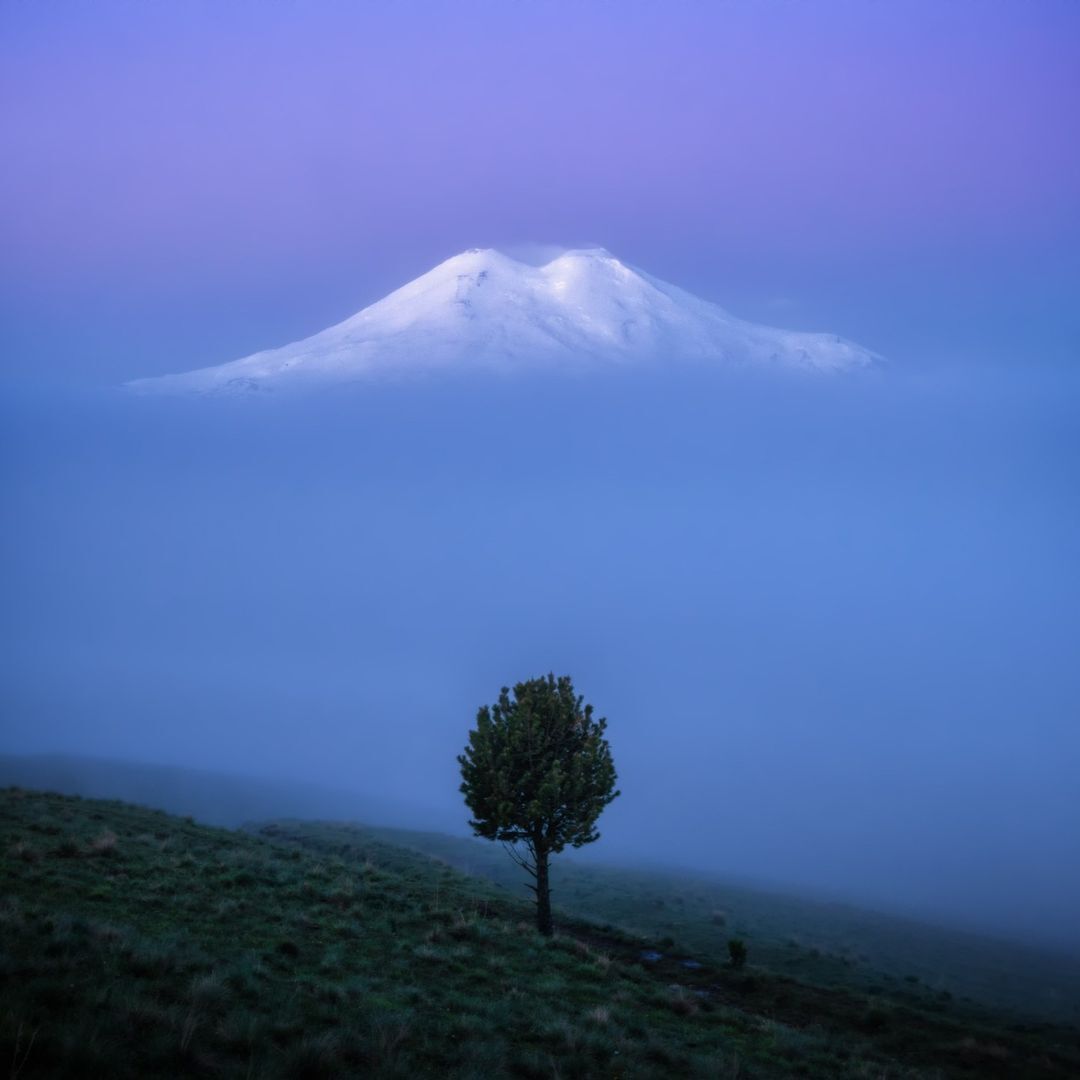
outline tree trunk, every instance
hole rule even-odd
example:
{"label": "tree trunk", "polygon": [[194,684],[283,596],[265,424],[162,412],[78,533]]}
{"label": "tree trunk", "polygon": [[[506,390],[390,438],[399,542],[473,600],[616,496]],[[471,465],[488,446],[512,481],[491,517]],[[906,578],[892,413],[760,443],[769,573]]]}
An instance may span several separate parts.
{"label": "tree trunk", "polygon": [[553,933],[553,924],[551,911],[548,866],[548,851],[539,848],[536,852],[536,882],[537,928],[540,934],[551,937]]}

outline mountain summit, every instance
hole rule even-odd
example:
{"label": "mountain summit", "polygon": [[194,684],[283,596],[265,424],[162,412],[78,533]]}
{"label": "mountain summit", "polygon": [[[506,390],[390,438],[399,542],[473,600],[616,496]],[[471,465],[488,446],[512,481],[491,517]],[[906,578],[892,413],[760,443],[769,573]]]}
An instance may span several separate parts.
{"label": "mountain summit", "polygon": [[695,361],[828,372],[864,366],[877,359],[873,353],[834,335],[780,330],[740,320],[719,307],[623,263],[603,249],[570,250],[539,267],[520,262],[492,249],[473,249],[453,257],[342,322],[305,339],[218,366],[129,383],[133,389],[150,392],[226,392],[344,383],[374,375],[472,368],[511,370],[524,367],[575,367],[662,361]]}

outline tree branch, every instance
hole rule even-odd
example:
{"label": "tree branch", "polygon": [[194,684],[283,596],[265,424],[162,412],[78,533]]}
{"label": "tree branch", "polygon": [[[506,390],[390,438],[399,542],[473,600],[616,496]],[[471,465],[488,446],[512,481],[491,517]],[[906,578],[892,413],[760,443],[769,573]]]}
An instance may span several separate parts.
{"label": "tree branch", "polygon": [[524,869],[535,879],[536,875],[535,865],[531,863],[516,850],[513,845],[503,840],[502,845],[512,860]]}

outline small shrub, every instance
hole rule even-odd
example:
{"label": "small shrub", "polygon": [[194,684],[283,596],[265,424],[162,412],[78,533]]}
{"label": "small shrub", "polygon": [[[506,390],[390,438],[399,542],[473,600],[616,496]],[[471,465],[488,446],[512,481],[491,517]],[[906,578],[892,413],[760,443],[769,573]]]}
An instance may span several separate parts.
{"label": "small shrub", "polygon": [[10,853],[12,857],[17,858],[26,863],[31,864],[35,863],[40,859],[40,855],[36,850],[22,842],[16,842],[10,849]]}
{"label": "small shrub", "polygon": [[208,975],[198,976],[193,979],[190,990],[190,998],[194,1005],[210,1010],[218,1010],[228,997],[226,988],[218,974],[214,972]]}
{"label": "small shrub", "polygon": [[871,1032],[877,1032],[882,1030],[888,1025],[888,1015],[883,1009],[877,1008],[869,1008],[863,1016],[861,1025],[864,1031]]}
{"label": "small shrub", "polygon": [[611,1018],[609,1008],[602,1006],[597,1006],[592,1009],[587,1011],[586,1018],[591,1022],[600,1026],[605,1026],[609,1023]]}
{"label": "small shrub", "polygon": [[727,914],[722,910],[716,910],[712,912],[711,918],[711,922],[718,927],[724,927],[727,923]]}
{"label": "small shrub", "polygon": [[96,923],[91,926],[91,934],[99,941],[105,943],[113,943],[123,941],[126,937],[126,933],[122,928],[105,923]]}
{"label": "small shrub", "polygon": [[374,1052],[375,1064],[388,1069],[393,1066],[403,1044],[409,1037],[410,1029],[407,1019],[398,1015],[376,1015],[370,1022],[370,1043]]}
{"label": "small shrub", "polygon": [[285,1076],[302,1080],[333,1077],[343,1075],[344,1067],[341,1042],[337,1035],[331,1032],[326,1032],[315,1035],[304,1036],[298,1043],[294,1043],[286,1052],[282,1070]]}
{"label": "small shrub", "polygon": [[69,837],[60,841],[53,851],[56,856],[63,858],[73,858],[77,857],[82,853],[79,844],[73,839]]}
{"label": "small shrub", "polygon": [[747,947],[744,941],[740,938],[731,938],[728,942],[728,946],[729,960],[732,967],[736,970],[740,970],[745,967],[747,959]]}
{"label": "small shrub", "polygon": [[172,973],[177,968],[177,959],[173,950],[162,944],[154,942],[141,944],[130,948],[127,952],[127,967],[134,975],[145,978],[160,978]]}
{"label": "small shrub", "polygon": [[672,987],[668,1005],[675,1014],[681,1016],[690,1016],[696,1014],[698,1010],[698,1002],[681,987]]}
{"label": "small shrub", "polygon": [[94,838],[89,847],[89,853],[96,856],[111,857],[116,853],[117,837],[111,830],[105,829],[99,835]]}
{"label": "small shrub", "polygon": [[169,1012],[160,1004],[147,997],[141,996],[133,996],[117,1007],[127,1022],[135,1032],[147,1032],[162,1028],[170,1022]]}
{"label": "small shrub", "polygon": [[187,1054],[191,1046],[192,1040],[201,1023],[201,1018],[193,1007],[187,1013],[180,1026],[179,1037],[179,1048],[182,1054]]}

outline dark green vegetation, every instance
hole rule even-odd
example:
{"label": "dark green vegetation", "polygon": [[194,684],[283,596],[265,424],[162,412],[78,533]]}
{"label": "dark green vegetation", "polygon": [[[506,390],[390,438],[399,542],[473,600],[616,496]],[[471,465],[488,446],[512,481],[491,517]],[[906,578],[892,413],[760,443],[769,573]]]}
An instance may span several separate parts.
{"label": "dark green vegetation", "polygon": [[[751,936],[747,969],[737,973],[719,956],[696,954],[700,967],[687,968],[679,948],[567,917],[554,938],[543,938],[529,926],[529,907],[496,885],[468,878],[437,861],[350,826],[280,823],[237,834],[123,804],[9,790],[0,794],[3,890],[0,902],[0,1059],[11,1076],[473,1076],[572,1077],[576,1076],[1065,1077],[1080,1073],[1080,1035],[1072,1028],[1011,1020],[914,988],[891,995],[801,983],[760,966]],[[641,962],[643,948],[664,953],[658,963]]]}
{"label": "dark green vegetation", "polygon": [[553,933],[548,860],[568,846],[579,848],[600,838],[595,824],[603,809],[619,795],[610,747],[604,737],[606,719],[593,720],[593,707],[576,694],[570,677],[549,675],[516,684],[512,691],[504,686],[495,706],[481,706],[465,752],[458,757],[463,779],[460,789],[473,816],[469,823],[478,837],[502,842],[511,857],[531,879],[525,886],[535,894],[538,931],[546,937]]}
{"label": "dark green vegetation", "polygon": [[[674,939],[686,951],[727,958],[728,939],[739,936],[748,944],[750,964],[824,986],[854,988],[873,995],[936,995],[961,1001],[967,997],[984,1005],[1038,1019],[1051,1018],[1080,1026],[1080,957],[856,908],[670,870],[632,870],[568,858],[553,866],[552,887],[556,907],[596,922],[613,924],[632,934],[657,940]],[[516,892],[522,877],[489,845],[445,834],[376,827],[371,833],[390,843],[409,847]]]}
{"label": "dark green vegetation", "polygon": [[740,970],[746,966],[747,956],[747,948],[745,942],[739,938],[731,938],[728,942],[728,946],[729,962],[733,968]]}

